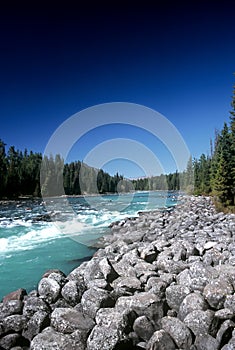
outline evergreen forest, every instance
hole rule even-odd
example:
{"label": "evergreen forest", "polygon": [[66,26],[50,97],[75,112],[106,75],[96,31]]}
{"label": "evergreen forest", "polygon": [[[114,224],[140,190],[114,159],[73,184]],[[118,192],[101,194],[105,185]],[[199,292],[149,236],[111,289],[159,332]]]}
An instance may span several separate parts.
{"label": "evergreen forest", "polygon": [[232,99],[229,123],[224,123],[222,131],[216,131],[214,141],[211,141],[211,149],[210,154],[202,154],[199,159],[189,159],[187,169],[182,173],[177,172],[170,174],[132,180],[125,179],[123,175],[117,174],[113,177],[101,169],[95,169],[79,161],[64,164],[64,160],[59,155],[47,157],[43,157],[41,153],[36,153],[27,150],[21,151],[12,146],[6,152],[6,144],[0,138],[0,199],[18,198],[24,196],[40,197],[41,195],[45,196],[94,194],[99,194],[122,192],[127,192],[135,190],[167,190],[171,191],[180,190],[196,194],[208,194],[213,195],[222,206],[231,208],[235,206],[235,87],[234,87]]}

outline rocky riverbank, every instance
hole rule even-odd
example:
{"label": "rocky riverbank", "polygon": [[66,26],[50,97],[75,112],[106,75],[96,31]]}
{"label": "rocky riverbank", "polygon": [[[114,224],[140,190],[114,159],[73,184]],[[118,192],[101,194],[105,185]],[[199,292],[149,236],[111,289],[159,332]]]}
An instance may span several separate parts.
{"label": "rocky riverbank", "polygon": [[39,350],[100,350],[123,349],[172,350],[176,349],[197,350],[235,350],[235,242],[235,215],[228,215],[217,213],[210,199],[206,197],[184,197],[181,204],[173,210],[156,211],[140,214],[138,218],[128,219],[112,225],[111,234],[104,237],[99,243],[100,248],[92,259],[83,263],[67,276],[57,270],[52,270],[45,273],[38,285],[38,289],[28,294],[22,289],[7,295],[0,305],[0,349],[20,350],[24,349]]}

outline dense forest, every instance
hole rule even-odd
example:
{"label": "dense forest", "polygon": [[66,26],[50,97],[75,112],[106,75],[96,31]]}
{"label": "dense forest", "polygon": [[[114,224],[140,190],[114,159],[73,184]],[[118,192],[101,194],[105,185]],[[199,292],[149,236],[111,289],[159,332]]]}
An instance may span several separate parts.
{"label": "dense forest", "polygon": [[182,173],[177,172],[170,174],[137,179],[131,181],[118,174],[112,176],[102,170],[93,168],[79,161],[64,164],[64,160],[59,155],[47,157],[39,153],[17,150],[12,145],[6,153],[6,144],[0,139],[0,198],[15,198],[28,195],[39,197],[39,196],[72,195],[102,193],[128,192],[132,190],[182,190],[190,193],[199,194],[212,194],[223,207],[230,207],[235,206],[235,87],[234,87],[232,99],[229,125],[225,122],[222,130],[216,132],[214,142],[211,142],[211,151],[209,155],[202,154],[199,159],[189,159],[187,169]]}

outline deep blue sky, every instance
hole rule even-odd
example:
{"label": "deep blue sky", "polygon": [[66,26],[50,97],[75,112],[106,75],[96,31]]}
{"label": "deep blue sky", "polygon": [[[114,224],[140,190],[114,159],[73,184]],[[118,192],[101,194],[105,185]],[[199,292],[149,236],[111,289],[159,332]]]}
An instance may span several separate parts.
{"label": "deep blue sky", "polygon": [[[43,152],[52,133],[70,116],[86,108],[100,103],[120,101],[141,104],[158,111],[171,121],[182,135],[193,156],[199,157],[201,153],[208,153],[210,148],[209,141],[213,137],[215,128],[221,129],[224,121],[228,121],[235,69],[235,8],[234,1],[172,1],[162,0],[153,5],[130,5],[112,2],[107,6],[90,4],[89,8],[73,7],[69,4],[40,7],[31,8],[20,3],[17,7],[0,7],[0,43],[1,47],[0,64],[0,137],[8,146],[13,145],[19,149],[27,148],[36,151]],[[107,130],[101,128],[101,134],[95,131],[79,144],[78,158],[84,158],[89,147],[94,147],[94,140],[100,141],[108,139]],[[133,137],[150,147],[151,140],[146,134],[133,131]],[[126,162],[123,169],[117,169],[126,176],[139,176],[138,170],[128,169]],[[125,128],[116,133],[117,137],[127,136]],[[114,166],[106,169],[111,172],[116,170]],[[123,167],[117,162],[116,167]]]}

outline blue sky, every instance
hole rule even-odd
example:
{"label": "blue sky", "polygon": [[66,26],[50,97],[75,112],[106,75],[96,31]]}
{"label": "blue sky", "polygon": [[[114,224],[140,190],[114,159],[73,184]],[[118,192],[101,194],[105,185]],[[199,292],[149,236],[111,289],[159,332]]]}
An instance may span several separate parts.
{"label": "blue sky", "polygon": [[[160,1],[153,5],[129,5],[115,4],[103,6],[102,3],[85,8],[57,5],[31,8],[22,4],[11,7],[7,5],[1,5],[0,18],[1,47],[0,64],[0,137],[8,146],[13,145],[19,149],[29,148],[34,151],[43,152],[53,132],[70,116],[84,109],[97,104],[120,101],[140,104],[158,111],[173,123],[184,139],[193,157],[199,157],[201,153],[208,153],[210,148],[210,140],[214,135],[214,130],[222,128],[224,121],[228,121],[235,71],[235,6],[233,1],[206,1]],[[71,151],[69,160],[85,158],[87,153],[100,142],[112,137],[130,137],[157,153],[164,161],[168,157],[157,141],[145,132],[134,128],[129,132],[126,126],[117,128],[100,128],[83,137]],[[104,169],[113,173],[117,170],[130,178],[143,175],[138,166],[124,161],[117,160],[110,164],[105,164]],[[174,166],[169,163],[164,166],[166,171],[174,171]]]}

